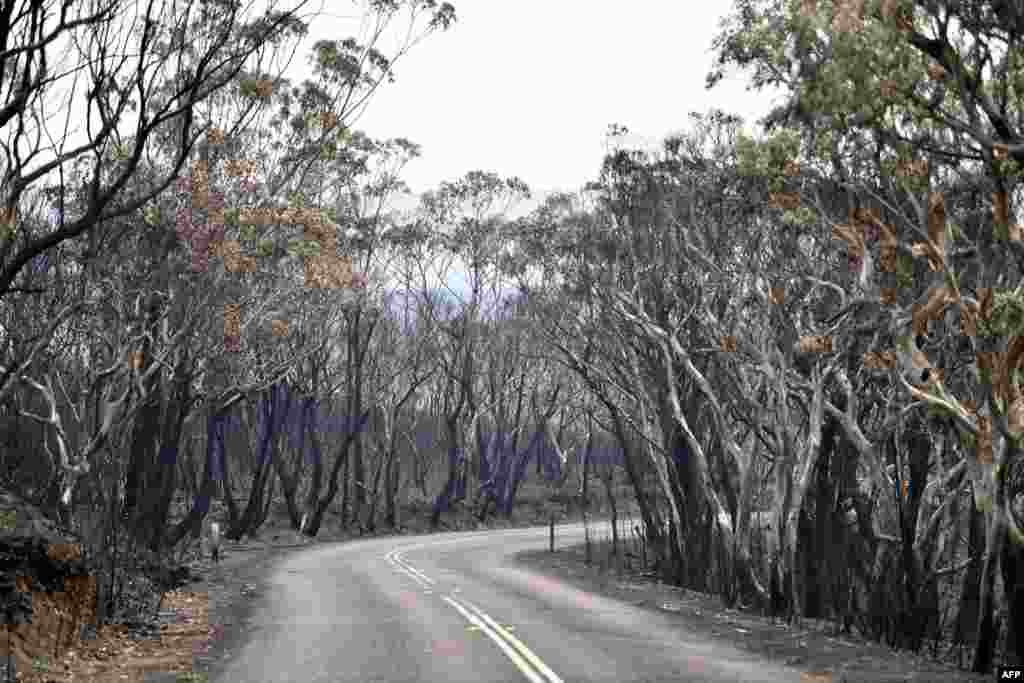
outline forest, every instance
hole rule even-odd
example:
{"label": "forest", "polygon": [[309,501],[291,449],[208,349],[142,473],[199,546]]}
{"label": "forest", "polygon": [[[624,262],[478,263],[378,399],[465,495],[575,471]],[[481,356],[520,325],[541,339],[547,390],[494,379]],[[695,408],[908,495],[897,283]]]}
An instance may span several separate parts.
{"label": "forest", "polygon": [[[0,2],[0,401],[0,483],[76,534],[97,566],[100,612],[112,610],[118,548],[164,556],[197,539],[215,511],[229,540],[254,535],[280,500],[293,530],[315,538],[329,523],[364,533],[403,526],[415,514],[439,530],[461,513],[483,524],[511,513],[525,480],[558,511],[576,510],[589,485],[637,511],[651,566],[668,582],[790,619],[824,619],[896,647],[961,646],[976,673],[1024,657],[1024,243],[1015,205],[1024,171],[1024,10],[1017,2],[934,0],[735,0],[716,36],[707,94],[733,69],[747,73],[751,88],[781,87],[786,96],[751,136],[738,116],[715,107],[693,114],[655,150],[630,148],[623,123],[609,124],[606,157],[585,188],[541,197],[537,208],[513,218],[513,208],[533,195],[524,181],[480,169],[442,183],[399,211],[403,168],[422,153],[411,139],[372,139],[354,124],[422,40],[443,41],[457,9],[433,0],[365,0],[362,35],[304,45],[311,76],[292,83],[272,62],[300,45],[317,10],[307,2],[254,14],[238,0],[25,0]],[[397,27],[408,40],[389,53],[380,44]],[[613,481],[623,482],[629,501],[613,496]]]}

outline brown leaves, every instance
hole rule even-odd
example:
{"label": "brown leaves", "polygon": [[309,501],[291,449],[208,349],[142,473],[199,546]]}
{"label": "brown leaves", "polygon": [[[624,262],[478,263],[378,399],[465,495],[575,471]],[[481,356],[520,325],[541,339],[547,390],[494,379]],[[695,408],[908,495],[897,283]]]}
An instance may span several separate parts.
{"label": "brown leaves", "polygon": [[976,336],[978,320],[989,320],[992,314],[993,300],[993,288],[978,288],[978,302],[962,299],[960,309],[960,333],[969,336]]}
{"label": "brown leaves", "polygon": [[963,300],[959,309],[960,322],[959,329],[961,335],[973,337],[977,335],[978,306],[974,301]]}
{"label": "brown leaves", "polygon": [[882,352],[865,352],[862,356],[862,363],[868,370],[882,370],[889,369],[895,366],[896,362],[896,354],[892,351],[884,351]]}
{"label": "brown leaves", "polygon": [[227,177],[246,177],[255,174],[255,161],[244,159],[229,159],[224,161],[224,172]]}
{"label": "brown leaves", "polygon": [[947,305],[958,302],[956,292],[947,286],[934,286],[928,292],[927,299],[924,304],[915,304],[912,313],[912,328],[915,334],[926,334],[929,321],[941,317],[943,311]]}
{"label": "brown leaves", "polygon": [[225,267],[228,272],[237,273],[254,272],[256,267],[255,258],[241,254],[241,246],[239,242],[234,240],[227,240],[222,243],[220,250],[220,254],[224,261]]}
{"label": "brown leaves", "polygon": [[1011,434],[1017,436],[1024,432],[1024,397],[1017,397],[1007,409],[1008,430]]}
{"label": "brown leaves", "polygon": [[894,99],[898,95],[896,82],[891,79],[882,79],[879,83],[879,93],[882,98],[888,100]]}
{"label": "brown leaves", "polygon": [[802,353],[831,353],[833,348],[831,335],[820,336],[806,335],[801,337],[798,343],[798,350]]}
{"label": "brown leaves", "polygon": [[978,415],[976,417],[978,429],[976,449],[976,455],[978,463],[985,465],[989,465],[993,464],[992,426],[990,417]]}
{"label": "brown leaves", "polygon": [[940,64],[934,61],[929,61],[927,68],[927,72],[931,80],[938,82],[943,81],[947,75],[946,69]]}
{"label": "brown leaves", "polygon": [[202,160],[194,161],[191,167],[192,191],[192,207],[198,209],[206,209],[208,204],[209,195],[208,176],[208,168],[206,162]]}
{"label": "brown leaves", "polygon": [[833,675],[829,672],[801,672],[800,683],[834,683]]}
{"label": "brown leaves", "polygon": [[719,347],[722,352],[731,353],[736,352],[737,348],[737,342],[734,336],[730,335],[723,335],[720,340]]}
{"label": "brown leaves", "polygon": [[898,0],[881,0],[880,7],[880,14],[884,21],[888,21],[892,20],[896,12]]}
{"label": "brown leaves", "polygon": [[785,295],[785,291],[784,287],[777,286],[773,286],[769,288],[768,298],[770,303],[774,305],[781,305],[784,303]]}
{"label": "brown leaves", "polygon": [[879,270],[883,272],[895,272],[897,261],[897,248],[898,242],[894,232],[888,225],[879,222],[878,225],[881,234],[880,243]]}
{"label": "brown leaves", "polygon": [[841,0],[837,4],[835,17],[833,17],[832,28],[836,33],[851,33],[860,31],[863,27],[864,0]]}
{"label": "brown leaves", "polygon": [[859,226],[849,224],[843,225],[837,224],[833,224],[832,229],[832,234],[834,238],[839,239],[845,242],[847,246],[849,256],[856,258],[862,258],[864,254],[865,246],[863,231]]}
{"label": "brown leaves", "polygon": [[1009,223],[1009,210],[1007,193],[1004,191],[1000,191],[991,194],[992,204],[992,213],[994,222],[998,225],[1005,226]]}
{"label": "brown leaves", "polygon": [[1007,388],[1006,398],[1008,402],[1014,402],[1020,395],[1020,389],[1013,380],[1013,375],[1016,370],[1020,369],[1022,360],[1024,360],[1024,338],[1016,334],[1010,341],[1006,352],[1005,369]]}
{"label": "brown leaves", "polygon": [[898,178],[921,177],[927,177],[929,170],[928,160],[922,159],[916,161],[907,159],[900,159],[895,165],[894,173]]}
{"label": "brown leaves", "polygon": [[802,18],[807,19],[813,18],[817,12],[817,0],[801,0],[800,2],[799,13]]}
{"label": "brown leaves", "polygon": [[[991,194],[992,204],[992,214],[994,223],[1001,228],[1005,228],[1008,237],[1010,241],[1020,241],[1024,240],[1024,227],[1019,224],[1010,224],[1009,200],[1006,191],[1000,191]],[[1005,155],[1006,145],[996,145],[996,148],[1002,147]]]}
{"label": "brown leaves", "polygon": [[927,230],[930,241],[915,243],[912,247],[912,253],[915,258],[924,256],[928,258],[929,269],[933,271],[941,271],[945,262],[946,231],[945,226],[946,216],[943,196],[939,193],[931,193],[928,203]]}
{"label": "brown leaves", "polygon": [[270,98],[273,92],[273,81],[266,79],[260,79],[255,82],[255,91],[257,95],[262,98]]}
{"label": "brown leaves", "polygon": [[281,338],[287,336],[289,326],[287,321],[276,319],[271,321],[271,332],[274,337]]}
{"label": "brown leaves", "polygon": [[768,206],[773,209],[784,210],[793,210],[800,206],[799,196],[795,193],[784,193],[769,193],[768,202]]}
{"label": "brown leaves", "polygon": [[240,312],[241,308],[240,304],[224,304],[224,335],[228,337],[240,335]]}
{"label": "brown leaves", "polygon": [[322,255],[307,258],[304,263],[306,286],[315,289],[341,289],[353,287],[354,276],[352,271],[351,260],[347,257],[339,257],[334,254],[320,254]]}
{"label": "brown leaves", "polygon": [[[50,543],[47,547],[47,558],[58,561],[67,561],[76,560],[81,557],[81,549],[79,544],[75,543]],[[67,580],[78,577],[69,577]]]}
{"label": "brown leaves", "polygon": [[210,145],[220,145],[224,143],[225,139],[225,132],[216,127],[211,127],[207,132],[207,139]]}

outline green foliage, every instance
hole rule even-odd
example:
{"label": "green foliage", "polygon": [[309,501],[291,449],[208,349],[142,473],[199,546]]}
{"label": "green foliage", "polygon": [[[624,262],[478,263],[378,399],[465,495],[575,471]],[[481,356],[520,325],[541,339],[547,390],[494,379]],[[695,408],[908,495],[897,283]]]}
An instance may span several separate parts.
{"label": "green foliage", "polygon": [[320,246],[318,242],[314,240],[306,240],[299,238],[293,238],[288,241],[286,252],[290,255],[297,257],[312,257],[320,254]]}
{"label": "green foliage", "polygon": [[256,254],[261,257],[268,257],[272,255],[274,250],[274,241],[266,239],[260,239],[255,248]]}
{"label": "green foliage", "polygon": [[915,283],[913,258],[907,254],[899,253],[896,260],[896,283],[898,287],[909,289],[913,287]]}
{"label": "green foliage", "polygon": [[194,672],[183,672],[176,675],[176,683],[206,683],[208,677],[206,673]]}
{"label": "green foliage", "polygon": [[793,210],[788,210],[783,213],[781,219],[784,224],[795,227],[811,225],[816,219],[816,213],[810,207],[800,206]]}
{"label": "green foliage", "polygon": [[143,219],[146,224],[152,227],[159,224],[161,217],[159,207],[155,206],[146,206],[143,211]]}
{"label": "green foliage", "polygon": [[332,161],[336,159],[338,150],[337,145],[334,141],[329,141],[320,146],[320,159],[323,161]]}
{"label": "green foliage", "polygon": [[987,515],[992,509],[992,499],[990,495],[985,493],[977,493],[975,501],[977,510],[982,513]]}
{"label": "green foliage", "polygon": [[978,335],[983,336],[1008,336],[1024,334],[1024,295],[1006,291],[995,291],[993,297],[992,314],[989,320],[980,319],[978,323]]}
{"label": "green foliage", "polygon": [[959,440],[963,451],[967,454],[972,454],[975,447],[975,440],[973,436],[967,432],[959,431]]}

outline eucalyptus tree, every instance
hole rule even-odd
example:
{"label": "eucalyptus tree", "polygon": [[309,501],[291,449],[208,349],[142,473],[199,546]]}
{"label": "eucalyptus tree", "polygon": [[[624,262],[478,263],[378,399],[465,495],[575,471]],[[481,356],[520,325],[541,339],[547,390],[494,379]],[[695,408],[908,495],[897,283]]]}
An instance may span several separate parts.
{"label": "eucalyptus tree", "polygon": [[[419,233],[425,235],[436,258],[430,269],[420,263],[418,298],[427,316],[427,323],[437,336],[441,372],[432,388],[442,404],[448,457],[447,480],[434,505],[431,524],[438,526],[441,514],[454,502],[465,498],[469,467],[466,449],[472,438],[481,405],[477,390],[481,321],[489,305],[494,305],[495,281],[501,276],[496,267],[506,236],[506,222],[500,217],[512,204],[529,196],[529,188],[518,178],[503,179],[492,173],[474,171],[453,182],[443,182],[437,190],[425,193],[421,198]],[[431,294],[435,279],[440,279],[442,286],[452,300],[453,315],[447,314]],[[450,282],[457,269],[463,269],[467,292],[458,292]],[[491,301],[486,297],[488,288],[492,291]]]}
{"label": "eucalyptus tree", "polygon": [[[788,91],[787,103],[771,117],[779,130],[752,158],[752,166],[770,179],[778,196],[793,213],[815,201],[785,179],[782,168],[797,155],[826,168],[851,193],[850,218],[844,224],[819,209],[790,217],[819,225],[822,244],[828,227],[846,244],[859,282],[845,287],[844,328],[833,335],[835,349],[850,349],[854,329],[873,330],[872,364],[889,373],[891,410],[880,435],[861,422],[857,392],[841,367],[837,376],[847,398],[845,410],[826,401],[826,412],[835,416],[871,471],[875,487],[890,489],[878,446],[913,411],[929,407],[940,412],[944,427],[962,440],[961,462],[970,476],[976,506],[984,516],[986,543],[979,574],[979,608],[973,668],[980,672],[991,668],[994,641],[994,578],[997,564],[1014,565],[1020,552],[1014,539],[1021,522],[1009,505],[1017,489],[1007,489],[1019,464],[1020,390],[1013,375],[1022,350],[1018,290],[1024,257],[1011,203],[1024,156],[1016,129],[1021,99],[1020,13],[1009,3],[883,1],[781,4],[742,1],[717,38],[718,66],[708,79],[712,85],[730,64],[754,68],[754,85],[774,84]],[[962,226],[950,224],[952,189],[966,172],[992,198],[991,217]],[[902,588],[908,609],[916,608],[914,573],[934,574],[934,569],[921,565],[936,527],[925,523],[926,536],[914,540],[906,562]],[[892,469],[904,480],[927,453],[904,457],[897,447]],[[1024,604],[1015,599],[1009,604],[1012,627],[1019,634],[1024,623]],[[944,491],[957,484],[942,471],[929,485]],[[926,506],[910,505],[920,514],[937,515]]]}
{"label": "eucalyptus tree", "polygon": [[[3,38],[0,89],[4,102],[0,122],[5,132],[3,233],[0,237],[0,296],[4,298],[34,294],[18,284],[29,263],[66,241],[90,237],[102,223],[135,212],[169,186],[200,134],[192,128],[194,108],[220,89],[225,88],[248,61],[259,60],[285,39],[301,34],[303,25],[296,15],[304,3],[284,12],[272,7],[255,21],[245,22],[238,2],[194,2],[148,3],[135,18],[127,17],[125,2],[60,3],[59,7],[31,2],[15,13],[13,4],[0,17]],[[19,212],[27,192],[48,185],[57,200],[57,222],[50,229],[19,238]],[[125,192],[153,144],[157,130],[172,124],[178,148],[170,163],[171,170],[146,179],[127,197]],[[84,97],[85,112],[62,111],[63,130],[56,134],[49,127],[47,112],[55,95],[75,102]],[[8,392],[31,347],[15,349],[0,375],[0,392]],[[77,198],[81,211],[73,216],[63,208]],[[86,124],[85,138],[70,126],[80,121]],[[53,52],[64,43],[63,63]],[[55,90],[62,85],[68,92],[58,94]]]}

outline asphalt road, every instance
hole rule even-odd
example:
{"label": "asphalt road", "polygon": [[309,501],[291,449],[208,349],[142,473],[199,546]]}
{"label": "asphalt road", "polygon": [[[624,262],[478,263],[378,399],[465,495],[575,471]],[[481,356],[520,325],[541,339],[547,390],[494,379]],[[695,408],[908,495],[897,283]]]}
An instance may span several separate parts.
{"label": "asphalt road", "polygon": [[[549,540],[547,527],[522,530],[456,533],[417,537],[374,539],[321,546],[285,558],[276,568],[266,593],[253,608],[252,636],[215,680],[219,682],[441,683],[524,682],[534,683],[744,681],[799,682],[799,671],[772,663],[690,631],[671,613],[647,609],[588,593],[517,566],[509,556],[518,551],[545,547]],[[582,524],[556,527],[556,543],[563,545],[582,540]]]}

